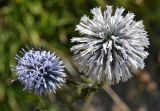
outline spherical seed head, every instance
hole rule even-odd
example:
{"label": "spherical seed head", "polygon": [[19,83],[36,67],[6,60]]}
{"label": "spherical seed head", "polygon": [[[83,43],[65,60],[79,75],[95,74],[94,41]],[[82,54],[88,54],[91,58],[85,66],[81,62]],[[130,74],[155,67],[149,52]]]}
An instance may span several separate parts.
{"label": "spherical seed head", "polygon": [[18,60],[18,63],[16,67],[15,66],[15,70],[18,76],[18,80],[25,86],[24,89],[30,90],[34,90],[36,94],[40,95],[45,94],[45,96],[48,91],[51,92],[56,92],[57,88],[61,88],[61,87],[65,81],[65,76],[63,63],[54,53],[49,52],[42,50],[44,51],[38,50],[40,51],[35,51],[34,49],[28,50],[30,51],[25,51],[23,48],[22,51],[19,51],[24,55],[21,57],[17,55],[16,56],[15,58]]}
{"label": "spherical seed head", "polygon": [[113,14],[112,10],[112,6],[106,6],[107,9],[102,13],[100,8],[93,8],[91,11],[92,15],[93,13],[93,18],[91,19],[85,15],[82,17],[80,23],[76,26],[76,30],[81,34],[81,37],[73,37],[70,42],[76,42],[77,44],[78,45],[74,45],[71,49],[74,53],[74,58],[77,63],[81,65],[80,66],[81,71],[83,71],[85,75],[90,77],[94,80],[100,82],[108,82],[111,84],[117,83],[120,81],[126,81],[130,78],[131,78],[133,73],[137,73],[136,72],[139,68],[143,69],[144,67],[144,59],[147,57],[148,53],[143,49],[148,47],[149,43],[147,36],[147,33],[144,28],[143,21],[138,21],[137,23],[134,19],[135,15],[129,11],[126,15],[122,15],[123,11],[124,13],[124,8],[117,8]]}

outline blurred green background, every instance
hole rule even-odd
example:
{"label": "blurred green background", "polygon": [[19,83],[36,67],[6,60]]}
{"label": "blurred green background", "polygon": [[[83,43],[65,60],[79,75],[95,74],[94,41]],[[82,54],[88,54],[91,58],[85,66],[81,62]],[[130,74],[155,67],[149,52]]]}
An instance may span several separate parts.
{"label": "blurred green background", "polygon": [[[135,111],[160,111],[160,0],[0,0],[0,111],[81,111],[86,106],[86,102],[89,98],[90,107],[86,111],[125,111],[125,109],[121,108],[121,102],[114,100],[115,95],[109,95],[109,88],[107,93],[104,89],[94,88],[89,88],[78,86],[70,85],[70,87],[66,86],[55,94],[50,95],[48,97],[39,97],[27,91],[23,91],[23,86],[18,81],[11,83],[11,79],[16,79],[16,74],[10,70],[10,65],[16,65],[15,56],[21,48],[27,46],[37,48],[43,48],[47,50],[55,51],[64,61],[66,66],[67,66],[66,73],[73,76],[74,80],[79,80],[80,75],[71,57],[70,47],[72,46],[70,39],[74,36],[78,36],[78,32],[74,31],[76,24],[78,24],[81,16],[85,14],[90,15],[90,11],[93,7],[100,6],[104,9],[106,5],[113,5],[115,9],[117,6],[126,8],[126,10],[134,12],[136,16],[136,20],[144,20],[145,27],[148,32],[149,38],[151,44],[149,47],[149,56],[146,61],[146,65],[145,70],[137,73],[132,79],[127,82],[118,84],[111,87],[112,89],[130,110]],[[96,90],[91,100],[89,95]]]}

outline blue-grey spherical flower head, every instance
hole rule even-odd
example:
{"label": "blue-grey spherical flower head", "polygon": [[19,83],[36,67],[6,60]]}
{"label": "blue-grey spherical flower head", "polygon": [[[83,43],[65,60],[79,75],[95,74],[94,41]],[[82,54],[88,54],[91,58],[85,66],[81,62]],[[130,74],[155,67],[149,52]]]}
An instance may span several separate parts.
{"label": "blue-grey spherical flower head", "polygon": [[92,15],[93,13],[93,18],[91,19],[85,15],[82,17],[80,23],[76,26],[76,30],[81,34],[81,37],[73,37],[70,42],[74,42],[78,43],[71,48],[71,51],[75,52],[74,53],[74,58],[77,63],[80,64],[80,68],[84,73],[87,76],[98,82],[107,82],[111,84],[117,83],[120,81],[126,81],[133,76],[131,75],[136,72],[139,68],[143,69],[144,67],[144,59],[147,57],[148,53],[143,49],[148,47],[149,43],[147,36],[147,33],[144,28],[143,21],[138,21],[137,23],[134,19],[135,15],[133,13],[129,12],[125,15],[124,13],[123,15],[124,9],[125,8],[117,8],[114,13],[112,10],[112,6],[106,6],[107,9],[103,12],[102,13],[101,8],[93,8],[91,11]]}
{"label": "blue-grey spherical flower head", "polygon": [[61,88],[61,87],[65,81],[65,76],[63,62],[53,53],[42,50],[39,50],[37,51],[33,49],[26,51],[22,48],[22,51],[19,51],[22,53],[22,57],[21,57],[18,55],[17,54],[15,58],[18,60],[18,63],[15,68],[15,70],[18,76],[18,80],[25,86],[24,89],[31,90],[32,90],[37,94],[41,96],[42,94],[46,94],[48,92],[56,92],[57,88]]}

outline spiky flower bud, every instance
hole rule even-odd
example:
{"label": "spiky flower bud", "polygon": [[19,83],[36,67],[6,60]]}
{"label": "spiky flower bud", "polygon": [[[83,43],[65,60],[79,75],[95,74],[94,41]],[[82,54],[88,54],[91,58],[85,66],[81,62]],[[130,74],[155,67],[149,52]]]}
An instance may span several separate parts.
{"label": "spiky flower bud", "polygon": [[21,57],[18,55],[15,57],[18,62],[18,63],[15,68],[16,74],[17,72],[18,80],[25,86],[24,89],[30,90],[34,90],[35,93],[41,96],[42,94],[46,94],[48,91],[51,92],[56,92],[57,88],[61,88],[61,87],[65,81],[65,73],[63,72],[64,70],[63,62],[59,60],[59,58],[53,53],[42,50],[37,51],[33,49],[26,51],[22,48],[22,51],[19,51],[22,53],[22,57]]}
{"label": "spiky flower bud", "polygon": [[139,68],[143,69],[144,67],[144,59],[147,57],[148,53],[143,49],[148,47],[149,43],[147,36],[147,33],[144,28],[143,21],[138,21],[137,23],[134,19],[135,15],[133,13],[129,12],[125,15],[121,13],[123,13],[125,9],[123,8],[117,8],[113,14],[112,7],[113,6],[106,6],[107,8],[102,14],[101,9],[102,8],[93,8],[91,11],[92,15],[93,13],[93,18],[91,19],[85,15],[82,17],[80,23],[76,26],[76,30],[80,33],[82,37],[73,37],[70,42],[77,42],[78,44],[73,46],[70,50],[74,52],[75,57],[74,58],[77,63],[81,65],[80,66],[81,71],[83,71],[85,75],[90,77],[94,80],[100,82],[108,82],[111,84],[117,83],[122,80],[122,81],[126,81],[130,78],[131,78],[133,73],[136,73]]}

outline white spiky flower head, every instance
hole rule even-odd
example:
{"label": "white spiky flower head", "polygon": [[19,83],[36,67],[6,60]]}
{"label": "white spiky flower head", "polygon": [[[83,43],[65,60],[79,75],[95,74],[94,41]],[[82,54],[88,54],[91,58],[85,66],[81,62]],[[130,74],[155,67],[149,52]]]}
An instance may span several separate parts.
{"label": "white spiky flower head", "polygon": [[147,37],[147,33],[144,28],[143,21],[138,21],[137,23],[134,19],[135,15],[133,13],[129,12],[125,15],[123,13],[125,9],[121,7],[122,8],[116,8],[115,12],[113,14],[112,7],[113,6],[106,6],[107,9],[102,13],[101,8],[93,8],[91,11],[92,15],[93,13],[93,18],[91,19],[85,15],[82,17],[80,23],[76,26],[76,30],[81,34],[81,37],[73,37],[70,42],[77,42],[78,44],[73,46],[70,50],[74,52],[74,58],[77,63],[80,64],[80,70],[83,71],[86,76],[88,76],[94,80],[100,82],[109,82],[110,84],[119,83],[119,81],[126,81],[130,78],[131,78],[133,73],[136,73],[139,68],[142,69],[144,68],[144,59],[148,56],[148,52],[145,51],[144,48],[147,48],[149,44],[149,41]]}

